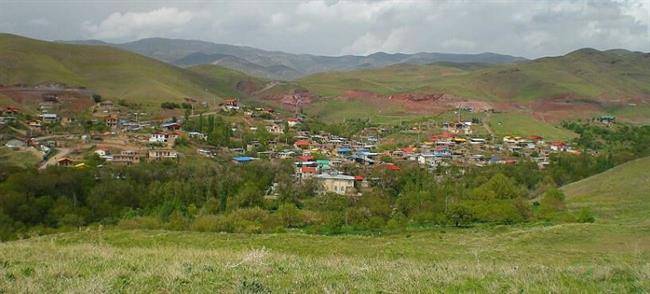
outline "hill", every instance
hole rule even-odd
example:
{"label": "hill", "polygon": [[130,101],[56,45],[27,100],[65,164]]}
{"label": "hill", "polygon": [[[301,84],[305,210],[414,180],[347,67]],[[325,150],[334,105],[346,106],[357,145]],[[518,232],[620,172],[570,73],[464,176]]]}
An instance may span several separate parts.
{"label": "hill", "polygon": [[424,65],[400,65],[377,69],[316,74],[299,80],[300,83],[317,92],[330,96],[342,95],[347,90],[363,90],[386,95],[404,92],[441,92],[466,98],[475,98],[493,100],[509,100],[526,101],[563,95],[570,95],[581,98],[616,98],[623,97],[650,96],[650,53],[633,52],[622,50],[599,51],[592,49],[582,49],[563,56],[544,58],[526,62],[503,65],[468,67],[462,64],[444,63]]}
{"label": "hill", "polygon": [[[91,46],[56,43],[36,40],[8,34],[0,34],[0,84],[23,84],[36,85],[44,83],[62,83],[72,87],[85,87],[110,99],[124,99],[130,102],[158,105],[162,101],[179,101],[188,96],[198,97],[211,96],[223,97],[237,95],[236,91],[215,77],[207,77],[198,73],[171,65],[140,55],[106,46]],[[227,74],[236,73],[228,70]]]}
{"label": "hill", "polygon": [[217,64],[244,72],[251,75],[269,79],[289,80],[320,72],[362,69],[367,68],[377,68],[400,63],[417,64],[426,64],[436,62],[478,63],[495,64],[516,62],[525,60],[524,58],[492,53],[470,54],[430,53],[420,53],[410,54],[396,53],[392,54],[380,52],[365,56],[322,56],[307,54],[294,54],[276,51],[269,51],[243,46],[238,46],[193,40],[154,38],[148,38],[131,42],[116,44],[100,43],[96,40],[78,41],[67,41],[67,43],[90,44],[105,44],[134,52],[173,64],[187,66],[203,64]]}
{"label": "hill", "polygon": [[650,225],[650,184],[650,156],[626,163],[599,174],[565,186],[563,189],[567,196],[572,208],[590,207],[595,210],[600,219],[609,222],[641,223],[646,225]]}
{"label": "hill", "polygon": [[507,111],[515,110],[527,112],[539,120],[555,122],[569,118],[589,117],[599,113],[613,113],[634,122],[643,122],[650,102],[650,53],[633,52],[624,50],[599,51],[592,49],[581,49],[563,56],[545,58],[512,64],[499,64],[495,65],[440,63],[421,65],[400,64],[378,69],[322,73],[309,76],[295,82],[314,93],[330,98],[361,101],[380,110],[404,106],[408,111],[428,113],[445,108],[453,108],[457,102],[484,102],[492,108]]}

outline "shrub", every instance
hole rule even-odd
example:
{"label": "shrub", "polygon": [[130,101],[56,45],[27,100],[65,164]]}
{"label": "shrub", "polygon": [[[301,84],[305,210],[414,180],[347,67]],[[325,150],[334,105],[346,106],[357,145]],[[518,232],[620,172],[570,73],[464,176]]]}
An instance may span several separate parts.
{"label": "shrub", "polygon": [[191,231],[208,232],[219,232],[221,228],[220,224],[222,223],[222,217],[215,215],[201,215],[194,219],[194,220],[190,226]]}
{"label": "shrub", "polygon": [[578,222],[581,223],[591,223],[595,222],[595,217],[589,208],[582,208],[578,214],[577,219]]}
{"label": "shrub", "polygon": [[281,205],[278,209],[276,213],[281,220],[284,227],[293,228],[301,227],[305,225],[304,217],[301,212],[294,204],[287,203]]}

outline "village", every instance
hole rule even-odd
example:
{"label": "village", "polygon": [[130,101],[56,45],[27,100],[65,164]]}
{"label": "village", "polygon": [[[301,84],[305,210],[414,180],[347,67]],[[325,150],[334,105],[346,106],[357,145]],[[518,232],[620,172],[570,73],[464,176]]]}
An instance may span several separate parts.
{"label": "village", "polygon": [[[316,180],[323,191],[346,195],[357,195],[360,190],[379,180],[368,176],[372,170],[399,171],[401,163],[413,163],[432,171],[442,167],[456,166],[460,167],[502,164],[514,164],[523,159],[532,160],[541,169],[548,165],[550,154],[561,152],[580,154],[568,141],[548,141],[539,135],[495,137],[491,134],[486,135],[475,130],[482,128],[480,121],[461,119],[461,112],[473,112],[471,108],[457,109],[453,120],[429,121],[424,128],[421,123],[413,123],[397,130],[381,126],[365,127],[348,137],[310,129],[306,122],[309,118],[298,112],[276,112],[273,108],[248,106],[235,98],[229,98],[211,108],[208,103],[189,98],[183,104],[163,103],[162,108],[186,110],[184,116],[153,120],[146,112],[134,111],[128,107],[94,97],[95,103],[91,107],[92,116],[82,128],[65,127],[81,124],[78,117],[66,116],[57,113],[59,97],[53,94],[43,94],[38,116],[24,115],[18,107],[4,107],[0,116],[0,126],[13,131],[13,135],[3,135],[3,147],[12,150],[28,150],[42,158],[38,168],[43,169],[53,165],[77,168],[85,168],[89,158],[97,158],[103,164],[130,166],[141,162],[164,160],[179,161],[194,157],[227,158],[235,164],[246,164],[259,160],[290,160],[295,165],[295,181]],[[225,130],[220,138],[210,138],[215,133],[203,132],[206,117],[214,120],[213,116],[223,117]],[[399,132],[417,134],[417,140],[387,144],[391,135]],[[597,118],[600,123],[611,125],[616,120],[611,115]]]}

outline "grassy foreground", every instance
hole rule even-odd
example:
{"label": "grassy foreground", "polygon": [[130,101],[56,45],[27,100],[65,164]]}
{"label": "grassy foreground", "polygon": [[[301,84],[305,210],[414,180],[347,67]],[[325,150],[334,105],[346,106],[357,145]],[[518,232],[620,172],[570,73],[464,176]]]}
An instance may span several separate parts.
{"label": "grassy foreground", "polygon": [[466,291],[513,292],[517,291],[588,292],[642,292],[650,289],[650,228],[646,226],[624,226],[601,224],[572,224],[566,225],[507,228],[501,227],[426,231],[377,237],[354,236],[332,237],[297,234],[262,235],[244,235],[154,231],[95,230],[42,237],[0,245],[0,291],[15,292],[47,292],[51,291],[98,292],[127,290],[131,292],[171,291],[200,292],[255,290],[292,290],[298,292],[363,292]]}
{"label": "grassy foreground", "polygon": [[0,244],[0,292],[244,292],[477,292],[627,292],[642,293],[650,291],[650,215],[648,209],[649,198],[650,158],[643,158],[565,187],[569,208],[589,207],[597,214],[597,222],[590,224],[532,224],[512,226],[478,226],[471,228],[432,228],[378,236],[321,236],[298,233],[255,235],[160,231],[130,231],[115,229],[89,228],[81,231],[40,237]]}

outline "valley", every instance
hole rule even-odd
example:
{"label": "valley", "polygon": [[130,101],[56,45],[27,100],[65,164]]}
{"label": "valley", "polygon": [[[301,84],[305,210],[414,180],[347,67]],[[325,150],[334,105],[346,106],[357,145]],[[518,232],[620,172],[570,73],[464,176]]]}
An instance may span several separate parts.
{"label": "valley", "polygon": [[650,53],[582,48],[560,56],[529,59],[500,54],[388,53],[336,57],[268,51],[255,48],[178,39],[148,38],[126,43],[95,41],[53,42],[0,33],[0,292],[226,292],[249,293],[296,292],[445,292],[645,292],[650,288],[650,198]]}

